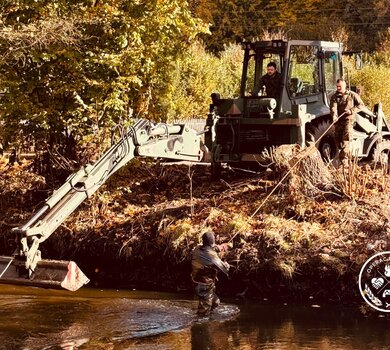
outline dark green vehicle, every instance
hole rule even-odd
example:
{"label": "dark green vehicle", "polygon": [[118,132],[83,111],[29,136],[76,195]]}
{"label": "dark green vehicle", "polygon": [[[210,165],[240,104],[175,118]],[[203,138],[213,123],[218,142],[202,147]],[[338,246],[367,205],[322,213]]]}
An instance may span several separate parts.
{"label": "dark green vehicle", "polygon": [[[259,160],[264,150],[286,144],[298,144],[303,147],[311,141],[315,143],[324,158],[333,159],[337,154],[337,150],[329,107],[330,96],[334,93],[337,79],[344,76],[342,61],[342,44],[335,42],[294,40],[290,41],[273,40],[275,41],[242,42],[244,53],[243,69],[241,82],[240,97],[233,99],[223,99],[216,93],[212,95],[212,102],[206,124],[205,143],[212,156],[213,169],[217,171],[222,163],[240,164]],[[390,130],[381,110],[381,106],[377,105],[373,112],[366,110],[359,115],[356,122],[353,146],[354,154],[360,158],[371,156],[376,152],[382,153],[390,149],[390,141],[383,144],[383,140],[390,139]],[[256,93],[259,80],[266,72],[268,62],[276,62],[277,70],[282,74],[279,98],[272,98]]]}

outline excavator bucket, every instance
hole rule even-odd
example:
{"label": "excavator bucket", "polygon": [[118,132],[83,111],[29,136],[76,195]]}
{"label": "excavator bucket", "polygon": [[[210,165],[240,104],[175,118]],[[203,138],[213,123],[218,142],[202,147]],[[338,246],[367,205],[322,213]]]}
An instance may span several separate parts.
{"label": "excavator bucket", "polygon": [[23,264],[23,263],[16,258],[10,257],[0,256],[0,283],[17,284],[59,289],[63,288],[71,291],[75,291],[90,281],[80,269],[75,262],[71,261],[47,260],[43,260],[39,261],[33,274],[30,278]]}

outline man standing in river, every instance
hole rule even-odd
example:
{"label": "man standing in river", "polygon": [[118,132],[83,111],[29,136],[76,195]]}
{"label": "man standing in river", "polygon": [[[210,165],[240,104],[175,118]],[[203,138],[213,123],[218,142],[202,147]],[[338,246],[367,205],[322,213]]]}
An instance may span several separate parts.
{"label": "man standing in river", "polygon": [[216,250],[215,239],[213,232],[207,232],[202,235],[202,245],[197,246],[192,253],[192,279],[195,285],[195,292],[199,299],[198,309],[197,314],[202,317],[209,315],[211,311],[219,305],[220,301],[215,292],[216,287],[215,286],[218,271],[221,271],[228,276],[229,264],[221,260]]}

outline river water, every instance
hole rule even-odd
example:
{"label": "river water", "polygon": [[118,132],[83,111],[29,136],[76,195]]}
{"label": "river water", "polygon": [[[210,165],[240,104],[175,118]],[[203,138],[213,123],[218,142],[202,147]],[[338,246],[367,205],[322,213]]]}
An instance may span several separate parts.
{"label": "river water", "polygon": [[51,350],[55,349],[66,350],[84,349],[103,350],[129,349],[142,350],[172,350],[189,349],[193,350],[264,349],[333,349],[390,349],[390,318],[378,315],[365,317],[355,308],[319,305],[294,305],[272,304],[266,301],[260,302],[241,302],[223,303],[215,314],[209,319],[200,319],[195,318],[196,300],[178,295],[151,292],[104,290],[84,288],[74,293],[57,290],[46,290],[40,288],[0,285],[0,349],[10,350],[17,349],[32,350],[39,349]]}

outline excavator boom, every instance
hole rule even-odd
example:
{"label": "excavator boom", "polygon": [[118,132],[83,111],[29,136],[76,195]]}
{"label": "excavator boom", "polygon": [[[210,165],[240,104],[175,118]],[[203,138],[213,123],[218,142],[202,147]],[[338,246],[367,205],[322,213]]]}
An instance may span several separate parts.
{"label": "excavator boom", "polygon": [[64,184],[49,197],[41,208],[23,226],[13,229],[18,238],[19,250],[13,257],[0,257],[0,282],[63,288],[74,291],[90,281],[73,261],[42,260],[39,244],[46,240],[78,207],[84,200],[92,196],[101,185],[113,174],[136,156],[185,160],[199,162],[203,156],[200,143],[200,137],[196,132],[181,124],[171,125],[161,123],[156,125],[145,119],[140,119],[125,133],[121,133],[120,140],[112,145],[94,165],[87,164],[75,173],[68,177]]}

